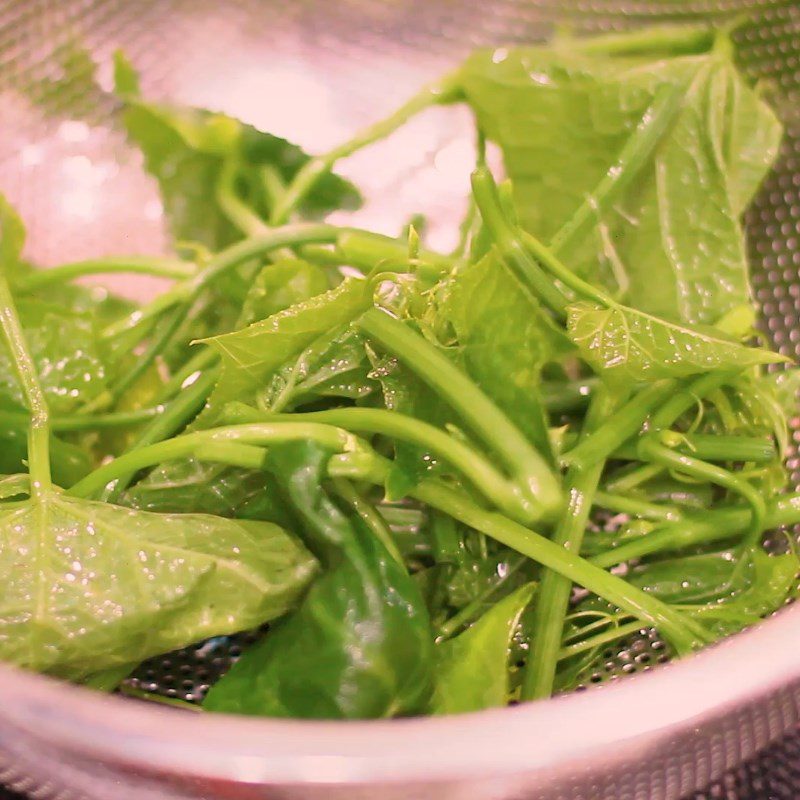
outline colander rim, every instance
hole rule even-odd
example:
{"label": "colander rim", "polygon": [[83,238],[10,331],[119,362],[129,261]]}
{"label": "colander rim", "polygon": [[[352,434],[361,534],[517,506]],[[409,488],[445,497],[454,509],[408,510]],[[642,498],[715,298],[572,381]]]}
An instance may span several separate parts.
{"label": "colander rim", "polygon": [[138,770],[258,784],[363,784],[480,779],[563,770],[580,758],[581,770],[620,759],[643,758],[667,738],[800,681],[800,648],[785,644],[800,641],[800,609],[800,604],[691,657],[585,692],[578,692],[535,703],[457,716],[350,722],[295,721],[193,714],[106,695],[0,664],[0,720],[24,734],[34,746],[43,745],[101,762],[123,764]]}

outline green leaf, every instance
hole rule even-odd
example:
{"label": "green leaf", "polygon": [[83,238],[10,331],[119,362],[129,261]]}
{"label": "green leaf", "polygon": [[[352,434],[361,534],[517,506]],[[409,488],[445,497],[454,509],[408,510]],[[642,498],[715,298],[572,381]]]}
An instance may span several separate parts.
{"label": "green leaf", "polygon": [[343,719],[378,718],[420,712],[426,707],[431,689],[432,665],[432,637],[426,608],[417,584],[357,518],[348,518],[334,505],[321,486],[328,454],[307,444],[275,447],[271,452],[272,466],[283,481],[312,542],[322,553],[327,570],[311,589],[298,610],[267,633],[263,640],[247,651],[227,675],[211,688],[203,707],[210,711],[279,717]]}
{"label": "green leaf", "polygon": [[711,327],[669,322],[631,308],[620,306],[603,307],[595,303],[579,302],[568,307],[568,332],[583,358],[595,371],[611,381],[650,381],[668,377],[683,377],[722,368],[743,369],[749,366],[786,361],[786,357],[763,349],[744,346]]}
{"label": "green leaf", "polygon": [[326,274],[321,268],[301,259],[291,258],[283,258],[263,268],[256,277],[248,292],[242,312],[243,322],[247,324],[262,320],[291,306],[325,292],[330,288]]}
{"label": "green leaf", "polygon": [[530,439],[543,453],[549,450],[546,421],[539,392],[542,368],[549,362],[562,359],[574,349],[564,334],[543,311],[539,304],[499,262],[493,251],[475,264],[467,266],[453,276],[441,312],[453,325],[466,372]]}
{"label": "green leaf", "polygon": [[795,591],[800,563],[796,554],[792,551],[782,555],[771,555],[758,546],[739,554],[729,551],[725,551],[658,561],[645,565],[634,572],[630,579],[632,583],[668,602],[678,604],[705,622],[721,638],[751,625],[780,608]]}
{"label": "green leaf", "polygon": [[268,521],[288,528],[294,526],[294,520],[287,510],[274,479],[266,472],[240,469],[191,459],[163,463],[125,492],[120,501],[122,505],[145,511],[163,513],[197,513],[237,519]]}
{"label": "green leaf", "polygon": [[[139,96],[138,78],[130,64],[119,51],[116,55],[116,91],[125,104],[124,122],[129,136],[144,153],[146,169],[158,180],[174,239],[201,242],[215,251],[241,238],[242,234],[230,221],[214,198],[226,162],[234,171],[232,182],[236,196],[258,216],[268,219],[271,204],[259,172],[266,167],[273,168],[284,182],[289,182],[309,158],[301,149],[283,139],[264,133],[225,114],[144,101]],[[317,216],[337,208],[358,206],[359,195],[352,185],[333,174],[324,175],[300,210],[307,216]]]}
{"label": "green leaf", "polygon": [[684,321],[711,323],[736,306],[751,302],[742,230],[738,218],[777,155],[782,128],[771,110],[737,74],[728,57],[720,53],[655,59],[583,54],[572,48],[528,47],[475,53],[463,66],[462,79],[467,100],[475,108],[481,128],[502,147],[506,170],[512,180],[521,224],[543,242],[552,241],[608,175],[618,177],[632,166],[618,160],[658,93],[669,85],[684,96],[676,115],[644,163],[612,200],[595,203],[596,223],[587,237],[567,243],[557,253],[579,273],[621,291],[627,303],[646,312]]}
{"label": "green leaf", "polygon": [[211,407],[220,408],[224,403],[234,400],[248,400],[256,390],[265,385],[275,372],[286,362],[296,357],[317,338],[334,327],[348,323],[370,306],[372,297],[369,282],[362,280],[348,279],[334,289],[293,306],[239,331],[202,340],[219,352],[222,360],[222,375],[210,400]]}
{"label": "green leaf", "polygon": [[507,705],[509,692],[508,663],[512,637],[524,610],[530,601],[536,587],[534,583],[528,583],[498,602],[465,632],[438,645],[436,649],[437,680],[431,711],[436,714],[460,713]]}
{"label": "green leaf", "polygon": [[332,398],[361,401],[372,395],[378,385],[370,376],[370,362],[367,355],[365,343],[360,334],[348,326],[334,328],[311,343],[294,362],[287,362],[271,379],[258,397],[259,406],[275,411],[282,411]]}
{"label": "green leaf", "polygon": [[[24,332],[46,396],[54,413],[68,413],[93,400],[105,390],[108,376],[105,359],[98,342],[96,319],[90,312],[75,312],[66,307],[33,300],[20,300],[17,305]],[[24,407],[22,392],[7,348],[4,344],[0,349],[0,405],[11,407]]]}
{"label": "green leaf", "polygon": [[[19,317],[44,391],[53,412],[67,413],[92,400],[105,390],[107,375],[103,355],[100,351],[96,328],[100,303],[87,303],[87,291],[66,290],[55,294],[51,291],[35,298],[21,300],[17,303]],[[19,261],[25,240],[25,228],[20,218],[4,197],[0,194],[0,264],[8,280],[26,269]],[[0,407],[25,408],[21,386],[7,345],[4,341],[0,346]],[[44,298],[51,296],[54,302],[46,302]]]}
{"label": "green leaf", "polygon": [[212,636],[236,632],[282,615],[294,605],[315,571],[315,561],[305,549],[278,527],[267,523],[240,522],[202,515],[157,515],[68,497],[52,492],[0,512],[0,531],[5,546],[0,551],[3,574],[7,576],[0,591],[0,658],[24,667],[72,678],[143,660]]}

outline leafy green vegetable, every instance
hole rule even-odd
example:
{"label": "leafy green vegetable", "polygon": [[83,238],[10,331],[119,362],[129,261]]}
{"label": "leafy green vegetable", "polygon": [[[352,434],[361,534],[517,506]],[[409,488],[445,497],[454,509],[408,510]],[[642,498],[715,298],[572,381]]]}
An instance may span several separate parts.
{"label": "leafy green vegetable", "polygon": [[568,331],[585,361],[606,378],[622,381],[656,380],[660,378],[681,377],[724,368],[738,368],[787,360],[782,355],[762,349],[747,347],[713,329],[685,323],[671,323],[632,309],[619,306],[606,307],[582,301],[569,307]]}
{"label": "leafy green vegetable", "polygon": [[535,590],[535,584],[526,584],[497,603],[466,631],[453,639],[440,643],[436,649],[437,682],[431,709],[432,713],[443,714],[467,712],[505,705],[509,695],[508,660],[512,637],[521,617]]}
{"label": "leafy green vegetable", "polygon": [[304,522],[313,547],[323,556],[326,572],[313,586],[300,608],[245,654],[229,673],[211,689],[204,704],[206,710],[270,716],[336,719],[386,717],[423,711],[431,690],[432,640],[425,606],[416,584],[357,517],[347,518],[320,487],[327,453],[300,444],[273,449],[270,460]]}
{"label": "leafy green vegetable", "polygon": [[755,623],[760,619],[780,608],[795,593],[800,567],[800,561],[794,551],[781,555],[770,555],[758,548],[740,554],[724,551],[653,562],[637,569],[631,579],[634,584],[668,601],[690,607],[693,613],[705,621],[719,637],[728,635]]}
{"label": "leafy green vegetable", "polygon": [[[781,126],[760,96],[736,71],[727,32],[676,26],[587,39],[559,35],[550,45],[484,51],[330,152],[310,158],[292,145],[222,114],[142,100],[136,71],[118,54],[114,81],[126,128],[157,181],[181,258],[115,255],[38,270],[22,261],[25,227],[0,197],[0,560],[8,578],[0,593],[0,658],[111,691],[144,658],[269,621],[271,627],[208,694],[206,709],[277,717],[351,719],[469,711],[544,697],[588,682],[618,644],[655,627],[671,655],[682,656],[771,614],[797,594],[798,560],[791,537],[781,555],[761,543],[764,531],[800,524],[800,494],[786,494],[790,429],[797,417],[798,369],[766,375],[766,365],[789,360],[748,343],[760,340],[748,279],[741,218],[777,152]],[[421,244],[422,220],[394,225],[401,237],[299,219],[356,204],[356,190],[331,172],[339,160],[382,138],[431,105],[464,101],[476,112],[478,145],[469,206],[454,251],[442,255]],[[175,283],[139,307],[70,281],[106,272],[156,275]],[[110,102],[86,53],[64,50],[67,77]],[[499,143],[510,179],[497,186],[485,140]],[[57,81],[29,88],[49,111]]]}
{"label": "leafy green vegetable", "polygon": [[[444,427],[452,422],[453,414],[439,396],[394,357],[377,355],[371,348],[369,352],[372,365],[371,377],[380,383],[384,404],[387,409],[409,415],[439,427]],[[401,499],[425,477],[433,476],[441,472],[442,466],[431,450],[420,445],[402,441],[393,443],[394,453],[393,465],[386,482],[386,490],[388,499]]]}
{"label": "leafy green vegetable", "polygon": [[322,269],[301,259],[286,258],[278,260],[262,269],[249,288],[241,315],[241,324],[248,324],[262,320],[291,306],[323,293],[330,288],[327,277]]}
{"label": "leafy green vegetable", "polygon": [[[691,322],[713,323],[732,308],[750,301],[746,259],[738,217],[777,154],[782,128],[769,108],[741,78],[721,48],[707,54],[673,58],[623,57],[581,53],[579,48],[529,47],[478,52],[463,65],[462,86],[484,132],[502,147],[507,172],[512,179],[521,224],[537,236],[553,243],[585,203],[594,213],[589,237],[565,242],[559,252],[580,274],[598,277],[622,291],[627,303],[644,312]],[[647,161],[631,176],[631,164],[618,158],[663,87],[674,87],[682,96],[676,115]],[[627,186],[610,202],[592,207],[593,196],[607,175],[626,178]]]}
{"label": "leafy green vegetable", "polygon": [[286,528],[292,528],[295,522],[282,501],[277,487],[268,474],[262,471],[248,470],[190,459],[179,461],[170,461],[156,468],[126,491],[120,499],[122,505],[145,511],[167,513],[201,513],[222,517],[273,522]]}
{"label": "leafy green vegetable", "polygon": [[[272,203],[264,190],[262,170],[273,168],[282,181],[289,181],[309,159],[303,151],[283,139],[267,134],[224,114],[145,101],[140,97],[138,79],[132,67],[121,53],[116,53],[116,92],[125,104],[124,122],[129,136],[143,151],[147,170],[158,179],[174,239],[199,242],[216,250],[242,237],[241,233],[225,211],[225,203],[218,198],[209,202],[209,191],[216,194],[228,167],[233,173],[228,180],[234,200],[244,204],[256,218],[268,219]],[[308,215],[317,215],[336,208],[356,206],[359,201],[358,193],[350,184],[332,174],[319,179],[314,195],[306,199],[301,211]]]}
{"label": "leafy green vegetable", "polygon": [[349,326],[334,328],[311,343],[294,362],[288,361],[268,382],[257,398],[258,405],[275,412],[328,399],[363,401],[376,391],[376,383],[370,376],[370,364],[363,339]]}
{"label": "leafy green vegetable", "polygon": [[270,317],[238,331],[209,339],[204,342],[216,349],[222,359],[222,374],[209,405],[217,408],[232,400],[246,400],[261,386],[289,359],[297,356],[317,338],[331,328],[345,324],[353,319],[370,304],[371,296],[369,285],[366,281],[351,279],[326,293],[297,304]]}
{"label": "leafy green vegetable", "polygon": [[541,371],[546,363],[562,359],[571,349],[562,332],[542,310],[535,298],[531,297],[498,263],[496,257],[490,253],[477,263],[462,270],[452,278],[443,313],[453,326],[467,372],[539,449],[548,450],[546,423],[539,391]]}
{"label": "leafy green vegetable", "polygon": [[50,494],[0,512],[0,529],[5,545],[0,556],[7,579],[0,595],[0,657],[25,667],[73,678],[108,668],[137,662],[213,635],[236,632],[280,616],[293,607],[315,571],[315,561],[303,547],[281,529],[268,523],[240,522],[202,515],[156,515]]}

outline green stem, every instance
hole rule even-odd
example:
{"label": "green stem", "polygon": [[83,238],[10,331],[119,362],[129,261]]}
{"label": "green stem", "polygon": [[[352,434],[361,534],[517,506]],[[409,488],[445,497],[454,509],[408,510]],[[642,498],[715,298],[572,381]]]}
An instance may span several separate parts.
{"label": "green stem", "polygon": [[622,495],[601,491],[597,491],[594,498],[594,504],[602,508],[619,513],[627,514],[633,517],[664,522],[678,521],[682,515],[680,510],[674,506],[660,505],[627,495]]}
{"label": "green stem", "polygon": [[[609,568],[621,563],[659,553],[678,551],[685,548],[709,544],[726,540],[747,530],[752,518],[752,511],[748,505],[707,512],[701,516],[688,514],[679,522],[662,526],[589,559],[592,563],[604,568]],[[800,522],[800,493],[795,493],[781,498],[769,504],[766,510],[765,524],[767,528],[796,525]]]}
{"label": "green stem", "polygon": [[158,397],[159,402],[166,402],[170,400],[186,388],[185,383],[194,376],[196,381],[204,371],[211,370],[219,360],[219,355],[216,350],[209,347],[203,347],[188,360],[179,370],[175,372],[163,386]]}
{"label": "green stem", "polygon": [[15,281],[15,289],[19,292],[30,292],[53,284],[67,282],[80,277],[120,273],[148,275],[178,280],[192,277],[197,271],[196,265],[181,260],[143,256],[123,256],[87,260],[65,264],[50,268],[38,270],[28,274]]}
{"label": "green stem", "polygon": [[311,159],[303,165],[297,173],[273,210],[270,221],[272,225],[283,225],[294,210],[299,206],[321,177],[329,173],[337,161],[389,135],[421,111],[431,106],[451,102],[457,98],[460,93],[459,77],[457,73],[426,87],[387,117],[368,127],[348,141],[325,154]]}
{"label": "green stem", "polygon": [[521,237],[522,243],[538,262],[544,266],[552,275],[580,297],[597,303],[607,308],[620,307],[618,303],[609,294],[585,281],[567,267],[549,248],[527,231],[521,231]]}
{"label": "green stem", "polygon": [[[340,263],[358,268],[368,274],[381,265],[391,264],[409,265],[409,253],[407,241],[395,239],[384,235],[365,231],[349,231],[342,234],[337,240],[335,250],[340,257]],[[451,258],[431,250],[421,249],[414,261],[432,265],[441,271],[452,268],[453,262]]]}
{"label": "green stem", "polygon": [[593,567],[578,555],[501,515],[483,510],[457,491],[433,481],[424,481],[412,493],[417,499],[451,516],[550,569],[644,621],[658,628],[681,654],[686,654],[710,641],[708,633],[699,625],[661,601],[632,586],[619,577]]}
{"label": "green stem", "polygon": [[190,308],[186,305],[182,305],[170,310],[161,321],[160,327],[143,352],[137,355],[134,365],[108,387],[107,395],[111,404],[115,404],[150,368],[161,353],[165,350],[185,321]]}
{"label": "green stem", "polygon": [[259,215],[238,196],[235,186],[238,165],[235,158],[227,157],[224,162],[215,189],[216,200],[225,215],[241,232],[250,237],[263,235],[269,231],[269,227]]}
{"label": "green stem", "polygon": [[585,469],[598,462],[606,459],[622,445],[639,431],[643,423],[654,410],[663,404],[668,397],[674,393],[679,384],[677,380],[667,379],[649,385],[632,398],[607,419],[599,429],[580,441],[574,448],[562,456],[562,461],[570,466]]}
{"label": "green stem", "polygon": [[547,411],[552,414],[566,413],[580,410],[586,407],[593,391],[595,391],[599,380],[591,378],[577,381],[543,381],[539,387],[543,403]]}
{"label": "green stem", "polygon": [[473,198],[481,214],[482,219],[492,238],[503,265],[547,307],[560,319],[566,319],[566,309],[570,299],[565,295],[532,257],[523,243],[517,231],[508,220],[503,209],[497,186],[489,169],[485,166],[479,166],[472,174]]}
{"label": "green stem", "polygon": [[624,637],[639,632],[642,628],[642,624],[639,620],[628,623],[614,626],[609,630],[605,632],[581,641],[562,647],[558,653],[558,660],[561,661],[587,651],[600,647]]}
{"label": "green stem", "polygon": [[[735,462],[772,463],[777,459],[778,455],[774,442],[767,437],[752,437],[732,435],[684,434],[677,434],[680,438],[676,440],[675,451],[713,462]],[[630,441],[614,451],[613,458],[623,460],[639,460],[640,456],[637,443]]]}
{"label": "green stem", "polygon": [[527,440],[523,434],[480,388],[430,343],[403,323],[384,312],[374,309],[368,311],[356,322],[356,326],[377,343],[397,357],[451,406],[485,444],[494,451],[523,492],[538,516],[548,517],[557,513],[561,506],[562,498],[558,481],[546,461]]}
{"label": "green stem", "polygon": [[375,537],[380,541],[389,553],[399,564],[405,568],[405,563],[402,555],[398,549],[391,532],[379,512],[364,498],[358,493],[350,481],[340,478],[333,478],[334,489],[342,498],[355,511]]}
{"label": "green stem", "polygon": [[710,372],[695,379],[680,391],[672,395],[652,416],[651,423],[654,429],[665,429],[670,427],[684,414],[704,398],[732,380],[736,376],[732,373],[724,370]]}
{"label": "green stem", "polygon": [[7,343],[14,368],[17,374],[30,416],[28,435],[28,456],[31,491],[32,497],[40,497],[48,493],[52,486],[52,480],[50,460],[50,438],[49,407],[43,390],[40,383],[37,369],[29,350],[11,291],[4,271],[0,268],[0,326]]}
{"label": "green stem", "polygon": [[280,172],[276,166],[272,164],[266,164],[256,170],[266,198],[268,208],[274,208],[287,189],[287,185]]}
{"label": "green stem", "polygon": [[262,471],[265,465],[266,450],[261,447],[245,444],[226,442],[216,442],[212,441],[197,448],[195,455],[198,460],[221,463],[247,470]]}
{"label": "green stem", "polygon": [[[216,381],[216,375],[213,371],[200,375],[194,383],[187,387],[170,403],[164,408],[163,412],[142,430],[127,452],[131,452],[157,443],[173,435],[187,424],[202,408]],[[136,472],[132,472],[119,477],[115,483],[104,491],[102,499],[106,501],[115,501],[130,483]]]}
{"label": "green stem", "polygon": [[751,524],[749,528],[749,544],[756,544],[764,529],[766,510],[764,499],[759,491],[746,481],[728,470],[708,463],[692,456],[680,453],[656,440],[657,434],[651,434],[640,439],[638,446],[640,457],[643,461],[651,461],[694,478],[720,486],[740,495],[749,503],[752,511]]}
{"label": "green stem", "polygon": [[[702,626],[663,602],[614,575],[595,568],[586,559],[500,514],[486,510],[475,504],[467,495],[436,480],[426,480],[410,492],[410,496],[501,543],[547,568],[558,572],[570,580],[632,615],[660,629],[680,654],[685,654],[710,642],[714,638]],[[391,463],[364,447],[361,451],[333,456],[328,465],[329,474],[340,475],[381,485],[385,482]],[[795,513],[800,512],[800,495],[797,495]]]}
{"label": "green stem", "polygon": [[587,196],[568,222],[564,224],[551,241],[550,248],[555,253],[567,251],[581,241],[595,226],[599,217],[609,208],[639,173],[681,108],[684,91],[682,86],[665,85],[657,90],[653,101],[620,152],[617,162],[606,173],[591,194]]}
{"label": "green stem", "polygon": [[[128,412],[117,412],[88,416],[83,414],[50,417],[50,425],[52,432],[69,432],[133,426],[149,421],[163,413],[163,408],[156,406]],[[29,423],[29,416],[23,413],[9,412],[0,412],[0,428],[26,428]]]}
{"label": "green stem", "polygon": [[[622,579],[595,567],[589,561],[506,517],[479,507],[463,493],[434,480],[422,481],[410,494],[412,497],[478,531],[540,564],[559,573],[568,579],[634,616],[658,628],[680,654],[687,654],[710,642],[712,638],[702,626],[667,604],[631,585]],[[363,450],[359,453],[334,456],[329,463],[329,473],[334,466],[335,474],[344,474],[381,485],[385,482],[390,463],[373,452]]]}
{"label": "green stem", "polygon": [[502,575],[498,577],[496,581],[483,589],[473,600],[441,625],[438,632],[437,640],[443,640],[451,637],[466,627],[479,616],[488,600],[514,575],[529,559],[521,555],[513,561]]}
{"label": "green stem", "polygon": [[557,46],[565,46],[572,50],[588,54],[628,56],[662,53],[672,55],[683,53],[706,53],[714,43],[717,35],[713,27],[705,25],[692,25],[683,24],[651,27],[622,33],[614,33],[597,36],[576,38],[572,37],[556,38],[553,43]]}
{"label": "green stem", "polygon": [[616,473],[606,482],[605,487],[606,491],[618,494],[625,493],[637,488],[642,484],[658,476],[664,472],[664,467],[656,464],[644,464],[631,471],[627,471],[622,474]]}
{"label": "green stem", "polygon": [[139,470],[168,461],[197,456],[210,444],[237,443],[264,446],[292,441],[307,440],[318,442],[322,446],[333,451],[345,452],[358,449],[360,446],[354,436],[346,431],[329,426],[314,423],[277,422],[223,427],[189,433],[131,451],[98,468],[73,486],[67,493],[73,497],[90,497],[101,491],[109,484]]}
{"label": "green stem", "polygon": [[490,462],[468,445],[439,429],[420,420],[398,412],[380,409],[349,407],[314,412],[285,414],[265,413],[241,404],[231,404],[224,410],[224,418],[227,423],[246,423],[262,421],[276,421],[307,420],[331,425],[360,433],[379,434],[423,447],[458,470],[491,502],[510,516],[523,522],[529,522],[536,518],[536,509],[530,507],[517,487],[505,478]]}
{"label": "green stem", "polygon": [[[564,626],[573,584],[556,571],[548,570],[543,573],[534,604],[531,649],[532,656],[526,664],[521,687],[521,699],[528,700],[549,697],[553,692],[558,659],[558,652],[562,642]],[[564,481],[568,499],[568,506],[555,529],[552,542],[570,552],[579,553],[597,487],[606,462],[602,460],[585,470],[570,468]],[[584,427],[584,436],[595,430],[613,407],[607,391],[599,391],[593,398],[588,411]]]}
{"label": "green stem", "polygon": [[136,327],[146,320],[159,316],[170,307],[179,304],[191,304],[207,286],[226,272],[253,258],[264,255],[276,249],[286,246],[314,243],[334,242],[344,229],[324,224],[296,224],[274,229],[266,233],[242,240],[215,255],[201,271],[191,278],[175,285],[145,306],[106,328],[101,335],[105,338],[113,338]]}

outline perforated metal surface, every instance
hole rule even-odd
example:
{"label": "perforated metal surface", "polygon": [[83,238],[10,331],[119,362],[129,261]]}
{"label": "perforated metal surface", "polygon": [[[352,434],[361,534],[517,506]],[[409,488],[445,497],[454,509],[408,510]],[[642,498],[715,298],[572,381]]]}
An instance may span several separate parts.
{"label": "perforated metal surface", "polygon": [[[487,5],[465,0],[293,0],[232,0],[224,4],[201,0],[0,0],[0,187],[20,209],[29,227],[28,254],[42,264],[118,252],[160,252],[167,247],[155,184],[142,174],[140,157],[127,146],[117,123],[117,106],[108,95],[111,53],[121,46],[142,73],[143,90],[149,95],[220,109],[296,141],[313,151],[323,150],[389,110],[424,81],[437,75],[476,45],[543,38],[557,22],[585,30],[614,30],[657,20],[709,19],[720,24],[742,13],[749,17],[734,34],[742,67],[772,97],[788,128],[779,164],[746,217],[755,291],[763,312],[763,329],[780,351],[800,358],[800,4],[794,0],[575,0],[499,0]],[[372,199],[363,213],[363,223],[393,233],[397,222],[420,210],[431,217],[433,243],[444,243],[465,196],[468,165],[462,144],[471,137],[467,115],[455,109],[435,109],[389,140],[383,151],[355,156],[344,168]],[[143,666],[132,681],[138,688],[196,701],[250,639],[246,636],[193,647]],[[589,685],[654,666],[666,657],[663,643],[651,632],[608,654],[603,670],[585,679]],[[794,481],[800,486],[800,457],[790,460]],[[742,800],[758,794],[720,794],[701,796]],[[84,47],[98,68],[76,56]],[[794,757],[797,745],[787,745],[786,761]]]}

